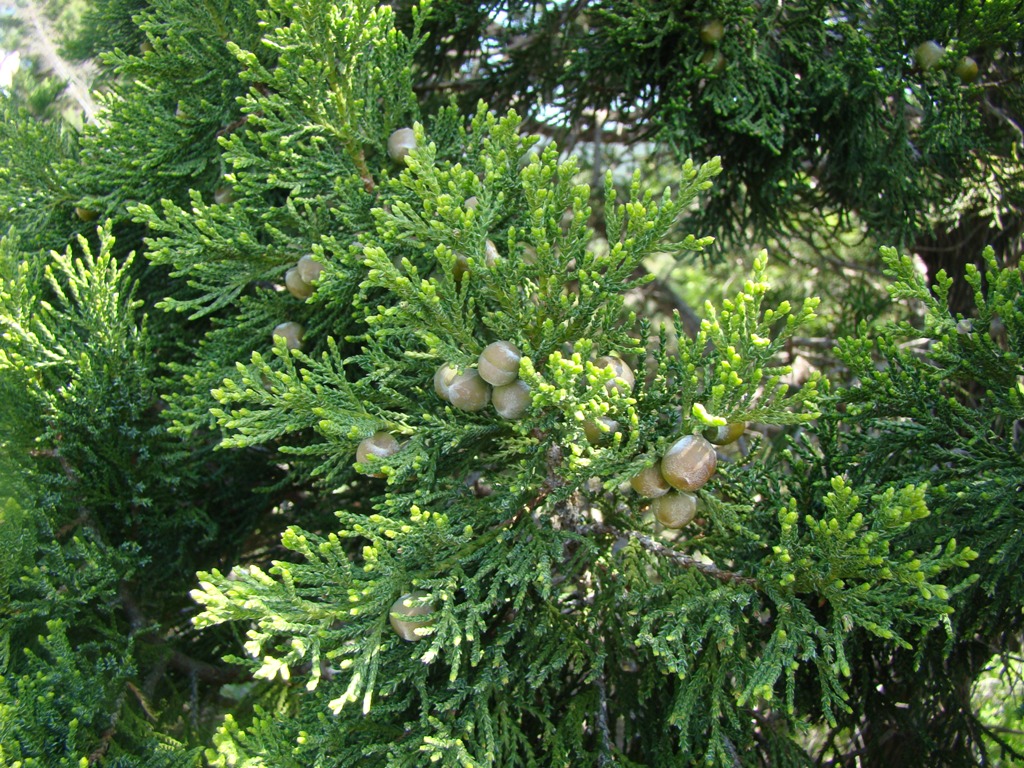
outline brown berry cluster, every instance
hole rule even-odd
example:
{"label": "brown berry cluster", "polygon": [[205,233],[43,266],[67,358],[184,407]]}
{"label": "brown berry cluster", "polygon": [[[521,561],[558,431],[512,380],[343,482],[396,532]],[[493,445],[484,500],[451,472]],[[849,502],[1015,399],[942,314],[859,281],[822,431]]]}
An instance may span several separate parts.
{"label": "brown berry cluster", "polygon": [[655,517],[664,527],[678,529],[689,523],[696,515],[698,498],[694,492],[705,485],[717,469],[717,456],[715,445],[723,445],[733,442],[743,434],[745,425],[740,422],[707,430],[701,435],[686,435],[675,441],[658,461],[641,472],[631,480],[631,485],[638,494],[652,499],[651,509]]}
{"label": "brown berry cluster", "polygon": [[461,371],[447,363],[438,368],[434,376],[434,388],[437,395],[458,409],[469,412],[479,412],[489,404],[493,405],[499,416],[510,420],[519,419],[525,414],[531,403],[530,388],[518,375],[521,351],[509,341],[496,341],[486,346],[479,356],[476,367]]}

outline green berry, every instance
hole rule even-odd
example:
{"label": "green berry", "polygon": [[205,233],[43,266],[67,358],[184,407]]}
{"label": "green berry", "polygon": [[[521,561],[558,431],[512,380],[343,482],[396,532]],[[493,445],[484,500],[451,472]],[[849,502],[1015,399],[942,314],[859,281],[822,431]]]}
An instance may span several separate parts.
{"label": "green berry", "polygon": [[497,341],[486,346],[478,359],[478,373],[485,381],[494,386],[503,386],[511,383],[518,378],[519,363],[522,355],[519,349],[511,343],[506,341]]}
{"label": "green berry", "polygon": [[672,487],[682,491],[694,491],[703,486],[715,472],[717,464],[717,457],[714,446],[701,436],[687,435],[674,442],[662,458],[661,469],[663,477]]}
{"label": "green berry", "polygon": [[390,158],[395,162],[404,165],[409,152],[416,147],[416,141],[414,132],[412,128],[400,128],[392,133],[387,142],[387,151]]}
{"label": "green berry", "polygon": [[286,345],[289,350],[297,349],[301,349],[304,335],[304,329],[302,325],[296,322],[290,321],[279,324],[272,330],[272,336],[285,338]]}
{"label": "green berry", "polygon": [[968,56],[961,59],[957,64],[955,70],[957,75],[963,84],[967,84],[972,82],[978,77],[979,69],[977,62],[973,58]]}
{"label": "green berry", "polygon": [[720,74],[726,69],[727,60],[720,50],[713,48],[708,48],[702,55],[700,61],[701,66],[707,69],[708,73],[716,75]]}
{"label": "green berry", "polygon": [[700,30],[700,39],[706,45],[716,45],[722,40],[725,30],[723,22],[718,19],[712,19],[703,24]]}
{"label": "green berry", "polygon": [[697,508],[697,498],[694,494],[687,492],[672,492],[655,499],[651,504],[651,510],[655,517],[664,527],[675,529],[682,528],[694,518]]}
{"label": "green berry", "polygon": [[416,631],[433,626],[434,619],[415,620],[415,617],[427,616],[434,612],[434,608],[429,600],[430,594],[424,591],[415,591],[401,596],[391,606],[389,616],[391,626],[401,639],[408,642],[413,642],[423,639],[426,633],[420,634]]}
{"label": "green berry", "polygon": [[521,418],[528,410],[532,402],[529,386],[519,378],[509,384],[495,387],[492,392],[492,402],[498,415],[505,419],[513,420]]}
{"label": "green berry", "polygon": [[640,495],[649,498],[658,498],[668,493],[671,489],[661,474],[661,464],[660,460],[651,466],[646,468],[630,480],[631,487]]}
{"label": "green berry", "polygon": [[738,439],[744,432],[746,427],[745,423],[738,422],[719,427],[711,427],[707,429],[702,433],[704,438],[716,445],[725,445],[733,442]]}
{"label": "green berry", "polygon": [[[397,453],[400,448],[398,441],[389,433],[385,431],[378,431],[370,437],[366,438],[359,443],[356,450],[356,462],[365,466],[373,466],[374,461],[382,460]],[[383,473],[366,473],[373,477],[384,477]],[[376,458],[371,460],[371,456]]]}
{"label": "green berry", "polygon": [[915,60],[919,68],[926,71],[936,66],[941,60],[945,54],[945,49],[935,41],[930,40],[922,43],[916,48],[914,54]]}
{"label": "green berry", "polygon": [[287,270],[285,276],[285,285],[289,293],[294,297],[300,300],[304,300],[310,297],[313,292],[313,287],[303,280],[297,266]]}
{"label": "green berry", "polygon": [[491,388],[485,380],[481,378],[475,369],[470,369],[455,376],[451,381],[448,388],[448,399],[454,407],[469,412],[476,412],[481,410],[489,404],[491,397]]}
{"label": "green berry", "polygon": [[632,391],[635,384],[635,377],[632,370],[626,363],[616,356],[603,356],[596,360],[595,365],[599,368],[604,368],[611,367],[614,373],[616,378],[605,383],[606,389],[610,392],[613,390],[624,396],[629,395]]}

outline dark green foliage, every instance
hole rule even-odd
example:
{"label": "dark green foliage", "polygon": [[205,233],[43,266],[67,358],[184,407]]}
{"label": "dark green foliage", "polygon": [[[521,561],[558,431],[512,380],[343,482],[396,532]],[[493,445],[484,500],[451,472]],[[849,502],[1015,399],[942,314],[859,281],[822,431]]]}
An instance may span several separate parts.
{"label": "dark green foliage", "polygon": [[[846,423],[857,428],[839,437],[844,460],[856,465],[858,475],[884,485],[898,478],[930,484],[930,506],[941,515],[942,527],[978,549],[986,566],[978,569],[984,599],[975,592],[967,593],[958,613],[964,628],[999,627],[1002,631],[1020,623],[1022,587],[1016,564],[1024,553],[1020,536],[1021,488],[1024,484],[1020,422],[1024,415],[1024,396],[1020,382],[1024,337],[1024,300],[1020,269],[1000,269],[991,251],[985,253],[986,273],[969,266],[966,279],[974,291],[976,314],[969,318],[951,314],[945,304],[952,280],[941,274],[933,293],[908,259],[886,249],[884,255],[895,280],[894,297],[922,301],[926,311],[923,329],[902,325],[873,343],[887,367],[876,369],[871,340],[849,340],[840,345],[841,358],[860,378],[860,386],[844,393]],[[920,531],[926,538],[937,534],[933,525]]]}
{"label": "dark green foliage", "polygon": [[[677,157],[703,159],[719,155],[729,172],[686,225],[741,247],[750,229],[761,235],[809,237],[833,229],[823,221],[828,212],[857,217],[880,242],[915,243],[949,227],[960,215],[977,214],[989,221],[991,193],[1013,199],[991,227],[1018,231],[1010,209],[1022,201],[1022,179],[1014,153],[1022,113],[1021,62],[1024,19],[1019,3],[933,2],[753,4],[728,0],[678,4],[610,0],[570,3],[489,2],[486,14],[462,14],[463,3],[435,2],[433,44],[420,50],[421,64],[433,80],[426,93],[458,93],[465,108],[482,96],[498,109],[507,104],[571,141],[632,142],[655,138]],[[946,53],[936,67],[925,71],[914,63],[913,50],[929,39],[943,44]],[[956,71],[958,60],[969,55],[978,61],[981,74],[974,83],[963,84]],[[715,19],[724,25],[721,39],[710,45],[701,41],[701,28]],[[957,250],[960,265],[972,257]],[[931,246],[953,247],[942,239]]]}
{"label": "dark green foliage", "polygon": [[140,48],[148,38],[135,20],[152,4],[146,0],[90,0],[83,9],[81,24],[68,39],[64,40],[62,48],[66,56],[76,59],[92,58],[117,48],[130,53],[142,53]]}

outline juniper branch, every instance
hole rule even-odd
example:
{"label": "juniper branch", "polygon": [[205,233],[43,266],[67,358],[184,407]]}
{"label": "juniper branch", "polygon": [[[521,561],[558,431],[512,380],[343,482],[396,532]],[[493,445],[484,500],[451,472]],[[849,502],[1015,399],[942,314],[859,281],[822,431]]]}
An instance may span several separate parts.
{"label": "juniper branch", "polygon": [[695,569],[711,577],[727,583],[744,584],[759,590],[758,580],[737,572],[722,569],[712,563],[705,563],[656,541],[646,534],[634,530],[626,531],[604,523],[596,523],[591,525],[582,526],[576,530],[582,535],[597,534],[609,535],[618,538],[632,538],[653,554],[671,560],[684,567]]}

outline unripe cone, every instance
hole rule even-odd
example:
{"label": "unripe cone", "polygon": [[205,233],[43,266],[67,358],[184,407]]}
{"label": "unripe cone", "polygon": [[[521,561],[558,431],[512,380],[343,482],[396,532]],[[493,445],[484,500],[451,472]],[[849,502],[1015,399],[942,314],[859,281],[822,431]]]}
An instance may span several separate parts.
{"label": "unripe cone", "polygon": [[955,70],[962,83],[967,84],[972,82],[978,77],[979,69],[977,62],[973,58],[968,56],[961,59],[957,64]]}
{"label": "unripe cone", "polygon": [[476,412],[481,410],[489,404],[491,396],[491,388],[479,375],[474,368],[454,376],[448,388],[448,398],[454,407],[470,412]]}
{"label": "unripe cone", "polygon": [[658,498],[668,493],[671,489],[661,474],[661,464],[660,460],[651,466],[646,468],[630,480],[631,487],[640,495],[649,498]]}
{"label": "unripe cone", "polygon": [[701,66],[706,68],[709,73],[715,75],[721,74],[726,68],[727,60],[720,50],[716,48],[709,48],[703,54],[700,60]]}
{"label": "unripe cone", "polygon": [[289,293],[294,297],[300,300],[304,300],[310,297],[313,292],[313,287],[303,280],[298,269],[294,267],[287,270],[285,276],[285,285]]}
{"label": "unripe cone", "polygon": [[675,529],[681,528],[690,522],[695,517],[697,506],[697,498],[694,494],[687,492],[673,492],[655,499],[651,504],[651,510],[655,517],[664,527]]}
{"label": "unripe cone", "polygon": [[391,134],[387,143],[387,151],[390,158],[395,162],[404,165],[410,150],[416,147],[416,141],[414,132],[412,128],[400,128]]}
{"label": "unripe cone", "polygon": [[532,403],[530,388],[522,379],[518,379],[507,385],[495,387],[492,392],[492,402],[497,413],[503,418],[512,420],[521,418],[527,411]]}
{"label": "unripe cone", "polygon": [[725,445],[733,442],[738,439],[744,433],[746,425],[741,422],[727,424],[727,425],[719,427],[712,427],[705,430],[702,434],[708,441],[716,445]]}
{"label": "unripe cone", "polygon": [[599,417],[596,421],[587,419],[583,424],[583,428],[586,438],[591,445],[598,445],[610,441],[615,433],[621,431],[619,422],[613,419],[606,417]]}
{"label": "unripe cone", "polygon": [[602,356],[595,361],[595,365],[599,368],[611,367],[616,376],[616,380],[606,382],[605,386],[608,391],[617,391],[622,395],[627,395],[631,393],[635,384],[635,376],[631,368],[622,360],[615,356]]}
{"label": "unripe cone", "polygon": [[320,276],[323,269],[323,265],[315,260],[312,256],[307,254],[301,257],[297,263],[296,267],[299,275],[304,282],[308,284],[314,283]]}
{"label": "unripe cone", "polygon": [[[400,445],[392,435],[385,431],[379,431],[361,441],[358,445],[356,451],[356,462],[368,466],[372,466],[374,462],[370,457],[372,456],[379,460],[385,459],[399,451]],[[374,477],[385,477],[380,473],[367,473]]]}
{"label": "unripe cone", "polygon": [[716,45],[720,42],[724,35],[725,28],[721,20],[717,19],[713,19],[703,24],[700,30],[700,38],[703,43],[707,45]]}
{"label": "unripe cone", "polygon": [[457,375],[458,371],[449,364],[445,363],[436,370],[433,381],[435,392],[441,399],[450,402],[449,389],[450,385]]}
{"label": "unripe cone", "polygon": [[290,321],[279,324],[272,330],[272,336],[278,336],[284,338],[288,349],[301,349],[304,335],[304,329],[302,325],[296,322]]}
{"label": "unripe cone", "polygon": [[76,206],[74,209],[77,217],[84,222],[91,222],[98,218],[99,212],[94,210]]}
{"label": "unripe cone", "polygon": [[506,341],[497,341],[486,346],[478,359],[478,373],[485,381],[494,386],[502,386],[510,384],[518,378],[519,362],[521,358],[521,352],[516,346]]}
{"label": "unripe cone", "polygon": [[927,70],[931,69],[939,63],[945,54],[945,49],[935,41],[930,40],[922,43],[916,48],[914,54],[917,65],[923,70]]}
{"label": "unripe cone", "polygon": [[413,642],[423,639],[422,635],[416,633],[416,630],[432,626],[434,622],[432,618],[418,621],[413,617],[427,616],[433,612],[433,606],[426,600],[431,596],[426,591],[415,591],[401,596],[391,606],[389,616],[391,626],[401,639],[408,642]]}
{"label": "unripe cone", "polygon": [[716,471],[717,457],[714,446],[701,436],[693,435],[686,435],[675,442],[662,457],[661,468],[663,477],[672,487],[682,491],[695,491],[704,485]]}

